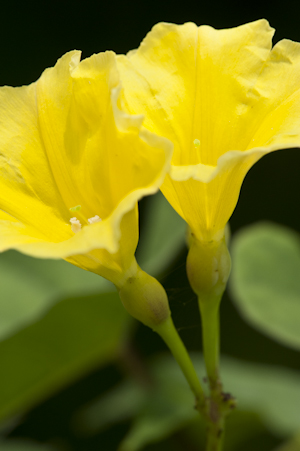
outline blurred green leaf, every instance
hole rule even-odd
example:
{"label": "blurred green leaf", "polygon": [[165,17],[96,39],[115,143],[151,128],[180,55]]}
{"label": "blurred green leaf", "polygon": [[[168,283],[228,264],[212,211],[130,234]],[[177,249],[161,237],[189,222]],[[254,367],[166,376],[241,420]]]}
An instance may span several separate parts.
{"label": "blurred green leaf", "polygon": [[258,414],[262,421],[274,435],[281,436],[290,436],[296,434],[300,427],[300,372],[289,370],[282,367],[262,365],[241,362],[229,359],[222,359],[221,372],[225,390],[226,392],[230,391],[237,399],[239,409],[254,412]]}
{"label": "blurred green leaf", "polygon": [[238,410],[235,410],[230,414],[226,420],[226,437],[225,442],[224,451],[235,451],[244,450],[246,444],[265,433],[266,433],[266,429],[260,419],[256,413]]}
{"label": "blurred green leaf", "polygon": [[280,342],[296,349],[300,349],[300,243],[299,236],[293,231],[281,226],[269,223],[263,223],[245,228],[232,239],[232,257],[233,265],[230,285],[232,297],[244,318],[263,332]]}
{"label": "blurred green leaf", "polygon": [[194,408],[194,398],[185,380],[173,359],[171,355],[160,360],[156,361],[152,367],[153,377],[155,384],[147,393],[147,397],[138,414],[133,421],[131,428],[129,432],[119,447],[119,451],[137,451],[143,449],[144,445],[157,442],[167,437],[176,431],[184,427],[199,415]]}
{"label": "blurred green leaf", "polygon": [[136,416],[147,398],[148,394],[144,387],[132,380],[128,380],[107,392],[99,398],[94,400],[89,404],[83,407],[76,415],[74,419],[74,427],[77,433],[84,435],[92,435],[117,422],[124,421]]}
{"label": "blurred green leaf", "polygon": [[1,451],[54,451],[54,447],[50,446],[33,442],[25,440],[0,440],[0,447]]}
{"label": "blurred green leaf", "polygon": [[300,451],[300,436],[299,433],[296,437],[284,444],[275,450],[273,451]]}
{"label": "blurred green leaf", "polygon": [[131,320],[121,303],[117,293],[109,293],[100,295],[65,300],[56,305],[40,320],[6,340],[0,343],[0,418],[4,418],[31,407],[39,401],[45,398],[64,385],[74,380],[94,367],[106,364],[114,359],[119,348],[123,335]]}
{"label": "blurred green leaf", "polygon": [[[147,387],[130,380],[125,381],[114,389],[81,410],[77,416],[76,424],[81,424],[80,430],[84,434],[93,434],[110,424],[133,417],[132,427],[120,446],[119,451],[138,451],[148,444],[157,442],[170,435],[176,430],[182,428],[198,416],[194,408],[194,399],[181,372],[174,363],[170,355],[162,357],[167,360],[162,367],[154,361],[150,363],[149,368],[151,384]],[[108,421],[106,416],[108,410]]]}
{"label": "blurred green leaf", "polygon": [[167,267],[178,254],[184,245],[186,230],[186,223],[176,212],[167,201],[161,192],[160,192],[148,199],[148,208],[144,226],[141,232],[141,237],[137,255],[137,259],[143,270],[152,275],[158,275]]}
{"label": "blurred green leaf", "polygon": [[[162,355],[150,363],[149,367],[154,383],[147,391],[144,387],[144,395],[140,394],[142,387],[137,386],[133,398],[134,409],[129,405],[134,387],[128,381],[105,396],[102,402],[98,401],[82,411],[81,418],[87,427],[85,431],[94,432],[107,424],[103,418],[106,407],[110,405],[109,414],[109,423],[113,424],[121,419],[118,410],[120,400],[123,420],[127,405],[123,401],[127,399],[129,414],[135,414],[131,428],[120,446],[119,451],[139,451],[147,445],[161,440],[195,421],[199,421],[199,427],[202,431],[204,426],[201,419],[193,407],[194,401],[193,396],[179,368],[171,355]],[[278,367],[259,365],[239,362],[228,358],[223,358],[221,365],[225,391],[229,389],[238,401],[238,412],[246,412],[248,416],[254,414],[255,421],[250,430],[240,435],[237,441],[229,436],[228,440],[237,446],[245,437],[257,434],[266,426],[277,437],[289,437],[296,434],[300,426],[300,373]],[[204,374],[204,366],[201,355],[192,355],[198,374]],[[86,425],[89,420],[93,423],[91,429]]]}
{"label": "blurred green leaf", "polygon": [[93,294],[110,290],[111,284],[101,277],[78,268],[62,260],[47,260],[31,258],[15,251],[10,251],[0,254],[0,290],[1,294],[0,309],[0,340],[14,333],[19,329],[26,326],[40,317],[53,305],[58,301],[67,297]]}

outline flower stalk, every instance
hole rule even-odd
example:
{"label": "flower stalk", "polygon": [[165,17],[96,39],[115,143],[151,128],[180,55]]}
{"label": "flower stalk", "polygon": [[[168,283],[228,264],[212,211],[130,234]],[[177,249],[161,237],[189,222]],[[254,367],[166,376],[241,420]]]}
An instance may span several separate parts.
{"label": "flower stalk", "polygon": [[201,415],[205,412],[206,406],[206,402],[204,392],[190,357],[175,327],[171,317],[169,317],[165,322],[156,327],[155,331],[158,333],[165,342],[169,348],[182,371],[191,389],[195,396],[195,407]]}
{"label": "flower stalk", "polygon": [[210,391],[210,395],[207,401],[207,409],[206,413],[207,425],[207,438],[206,451],[221,451],[223,448],[223,444],[225,424],[225,418],[235,406],[235,400],[231,395],[223,392],[223,385],[220,376],[220,364],[219,362],[220,348],[219,308],[221,299],[221,295],[219,298],[211,299],[209,303],[199,298],[199,306],[201,314],[202,328],[202,336],[205,362]]}
{"label": "flower stalk", "polygon": [[171,317],[167,295],[161,284],[154,278],[140,269],[136,263],[135,272],[130,275],[122,284],[119,288],[119,293],[121,301],[128,312],[134,317],[152,329],[159,334],[169,348],[180,367],[195,397],[196,409],[203,413],[205,409],[205,398],[203,390],[196,372],[190,357],[175,327]]}
{"label": "flower stalk", "polygon": [[221,297],[214,302],[210,302],[206,300],[203,303],[203,299],[198,298],[199,309],[201,314],[202,330],[203,349],[206,368],[209,383],[211,392],[217,390],[220,385],[219,365],[220,343],[219,311],[219,308]]}
{"label": "flower stalk", "polygon": [[222,296],[230,273],[231,263],[230,256],[226,245],[224,233],[221,240],[200,241],[192,232],[190,243],[190,248],[187,260],[187,273],[192,288],[198,296],[198,301],[202,324],[202,333],[204,357],[209,385],[210,395],[207,401],[206,417],[207,421],[207,444],[206,451],[221,451],[223,442],[225,418],[226,416],[234,406],[234,399],[228,394],[224,394],[220,374],[219,365],[220,343],[219,309]]}

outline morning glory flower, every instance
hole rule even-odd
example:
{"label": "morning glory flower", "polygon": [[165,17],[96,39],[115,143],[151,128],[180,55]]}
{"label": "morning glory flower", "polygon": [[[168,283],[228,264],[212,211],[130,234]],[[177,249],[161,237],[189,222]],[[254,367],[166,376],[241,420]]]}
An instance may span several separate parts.
{"label": "morning glory flower", "polygon": [[265,19],[254,22],[231,29],[216,30],[209,26],[197,26],[193,23],[178,25],[163,23],[157,24],[142,42],[138,49],[118,58],[118,65],[125,90],[125,106],[130,113],[145,115],[144,126],[149,130],[173,141],[174,149],[170,171],[160,189],[174,208],[190,226],[193,235],[198,241],[208,242],[222,240],[224,229],[236,205],[243,180],[249,170],[262,156],[276,150],[300,146],[300,44],[287,40],[280,41],[272,48],[273,30]]}
{"label": "morning glory flower", "polygon": [[136,274],[138,270],[134,255],[138,240],[138,215],[137,200],[158,190],[170,165],[172,145],[168,140],[156,136],[142,127],[143,117],[125,113],[122,106],[122,91],[114,52],[106,52],[95,55],[80,62],[80,52],[73,51],[64,55],[53,68],[46,69],[38,81],[28,86],[0,88],[0,252],[13,248],[31,256],[45,258],[63,258],[78,266],[107,278],[119,288],[130,273]]}

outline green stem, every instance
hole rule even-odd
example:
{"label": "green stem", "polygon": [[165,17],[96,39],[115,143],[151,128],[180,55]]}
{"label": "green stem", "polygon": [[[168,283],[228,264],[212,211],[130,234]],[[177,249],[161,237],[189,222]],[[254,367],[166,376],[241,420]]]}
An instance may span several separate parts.
{"label": "green stem", "polygon": [[218,299],[198,299],[200,312],[201,312],[202,330],[203,349],[206,368],[210,390],[210,394],[208,419],[207,438],[206,451],[221,451],[223,442],[224,430],[224,415],[220,407],[220,403],[222,400],[222,386],[219,374],[220,335],[219,318],[219,308],[221,297]]}
{"label": "green stem", "polygon": [[231,263],[230,255],[225,240],[225,235],[221,238],[217,240],[211,239],[203,240],[198,238],[196,233],[192,231],[190,238],[190,247],[187,259],[187,275],[193,291],[197,294],[201,316],[202,326],[203,346],[204,356],[210,390],[210,396],[207,401],[207,415],[208,435],[206,451],[221,451],[223,438],[224,424],[225,417],[234,406],[234,399],[228,394],[223,394],[219,371],[220,336],[219,327],[219,308],[222,295],[226,287],[226,284],[230,273]]}
{"label": "green stem", "polygon": [[219,371],[220,338],[219,325],[219,307],[221,298],[212,300],[208,299],[199,299],[199,308],[201,313],[202,329],[203,348],[205,363],[211,391],[214,392],[220,388]]}
{"label": "green stem", "polygon": [[223,447],[224,427],[224,422],[225,424],[224,418],[220,418],[219,421],[215,422],[210,422],[207,431],[207,436],[206,451],[222,451]]}
{"label": "green stem", "polygon": [[223,446],[224,429],[225,423],[225,418],[230,411],[234,408],[235,404],[234,399],[228,394],[223,393],[222,383],[220,378],[219,369],[220,339],[219,314],[219,309],[221,296],[213,299],[199,299],[199,306],[201,314],[204,356],[210,390],[209,404],[207,418],[208,425],[207,432],[207,438],[206,451],[221,451]]}
{"label": "green stem", "polygon": [[206,405],[205,396],[201,385],[193,364],[187,351],[175,327],[171,317],[170,316],[167,320],[155,327],[155,331],[160,335],[167,345],[171,351],[174,357],[182,370],[185,377],[191,389],[195,396],[196,400],[196,407],[198,411],[204,413]]}

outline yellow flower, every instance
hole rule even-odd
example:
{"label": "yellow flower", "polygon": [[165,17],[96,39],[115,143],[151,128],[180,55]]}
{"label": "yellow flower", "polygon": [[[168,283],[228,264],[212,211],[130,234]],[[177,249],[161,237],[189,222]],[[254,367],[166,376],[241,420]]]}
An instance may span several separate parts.
{"label": "yellow flower", "polygon": [[161,189],[170,203],[189,225],[195,237],[202,242],[217,241],[222,238],[225,227],[236,205],[244,177],[253,164],[264,155],[275,150],[300,146],[300,44],[284,39],[272,47],[273,30],[265,19],[231,29],[216,30],[208,26],[197,26],[192,23],[177,25],[162,23],[156,25],[143,41],[138,49],[118,58],[118,65],[125,90],[125,104],[128,112],[146,115],[144,125],[147,129],[171,140],[174,146],[171,170]]}
{"label": "yellow flower", "polygon": [[138,269],[134,257],[138,239],[138,216],[137,201],[143,196],[157,192],[169,168],[172,151],[171,143],[142,128],[143,117],[129,115],[122,110],[121,87],[114,52],[108,52],[96,55],[80,62],[80,52],[74,51],[63,56],[54,67],[46,70],[37,82],[20,88],[0,87],[0,159],[1,163],[0,194],[0,251],[13,248],[30,255],[43,258],[63,258],[76,265],[104,276],[120,287],[129,274],[137,274]]}

